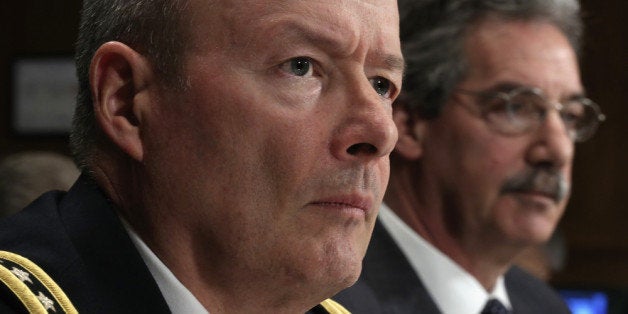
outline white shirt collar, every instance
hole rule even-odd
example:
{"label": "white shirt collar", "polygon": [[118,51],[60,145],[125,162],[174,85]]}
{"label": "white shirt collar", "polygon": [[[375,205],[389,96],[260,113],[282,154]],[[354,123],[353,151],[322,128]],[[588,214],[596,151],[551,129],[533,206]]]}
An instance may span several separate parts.
{"label": "white shirt collar", "polygon": [[165,300],[173,314],[210,314],[187,288],[181,283],[167,267],[152,251],[134,231],[127,222],[121,219],[132,241],[138,250],[141,256],[155,280]]}
{"label": "white shirt collar", "polygon": [[404,254],[440,310],[445,314],[473,314],[480,313],[489,298],[497,298],[507,309],[512,309],[505,287],[503,275],[498,278],[494,291],[489,294],[475,278],[452,260],[420,236],[404,222],[389,208],[383,203],[379,215],[380,220]]}

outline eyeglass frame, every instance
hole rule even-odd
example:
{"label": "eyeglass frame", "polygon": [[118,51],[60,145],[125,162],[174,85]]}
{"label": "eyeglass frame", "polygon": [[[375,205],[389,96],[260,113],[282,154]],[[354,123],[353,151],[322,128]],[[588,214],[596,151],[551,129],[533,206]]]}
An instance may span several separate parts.
{"label": "eyeglass frame", "polygon": [[529,92],[539,97],[543,101],[544,106],[538,105],[534,103],[537,114],[536,123],[530,123],[527,127],[517,131],[508,131],[500,127],[487,116],[493,111],[487,110],[488,106],[484,105],[477,100],[477,104],[480,110],[480,115],[485,122],[495,131],[508,136],[515,136],[529,133],[541,126],[545,119],[549,110],[553,109],[557,111],[568,134],[574,142],[583,142],[589,139],[596,133],[597,129],[602,122],[606,120],[606,116],[601,111],[598,104],[586,97],[580,95],[575,99],[585,107],[591,108],[593,114],[590,124],[579,131],[575,129],[570,131],[562,113],[569,106],[559,102],[552,102],[548,100],[543,90],[537,87],[523,86],[519,86],[508,91],[498,90],[475,91],[458,88],[452,92],[486,99],[491,98],[503,99],[506,103],[505,106],[512,105],[512,99],[523,92]]}

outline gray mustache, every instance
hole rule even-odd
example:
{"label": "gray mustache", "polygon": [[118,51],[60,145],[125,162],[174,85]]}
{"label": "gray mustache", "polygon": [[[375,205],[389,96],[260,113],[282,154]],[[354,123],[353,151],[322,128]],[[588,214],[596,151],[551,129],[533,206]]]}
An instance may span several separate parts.
{"label": "gray mustache", "polygon": [[517,192],[536,192],[545,194],[549,196],[557,203],[558,203],[565,199],[569,193],[570,185],[562,174],[557,171],[541,168],[537,168],[533,169],[530,169],[511,178],[505,183],[501,191],[502,193]]}

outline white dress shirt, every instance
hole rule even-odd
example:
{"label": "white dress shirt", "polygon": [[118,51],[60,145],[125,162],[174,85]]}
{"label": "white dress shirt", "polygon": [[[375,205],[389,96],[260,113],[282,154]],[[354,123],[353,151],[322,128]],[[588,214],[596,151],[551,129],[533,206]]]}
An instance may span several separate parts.
{"label": "white dress shirt", "polygon": [[491,298],[498,299],[508,310],[512,309],[505,287],[503,275],[499,277],[493,291],[489,294],[475,278],[452,260],[420,236],[404,222],[389,208],[383,203],[379,215],[382,223],[404,254],[440,310],[445,314],[479,314],[487,301]]}
{"label": "white dress shirt", "polygon": [[137,248],[140,254],[156,282],[165,300],[173,314],[210,314],[187,288],[181,283],[167,267],[152,251],[134,231],[127,222],[122,219],[125,227],[132,241]]}

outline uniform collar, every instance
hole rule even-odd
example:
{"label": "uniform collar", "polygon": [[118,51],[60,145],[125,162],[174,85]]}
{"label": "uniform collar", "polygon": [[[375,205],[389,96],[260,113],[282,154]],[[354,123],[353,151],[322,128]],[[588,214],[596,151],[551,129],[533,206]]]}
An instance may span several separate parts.
{"label": "uniform collar", "polygon": [[141,256],[154,278],[172,313],[176,314],[180,313],[203,314],[210,314],[194,296],[176,277],[167,267],[142,240],[125,220],[121,218],[126,229],[132,241],[137,248]]}

